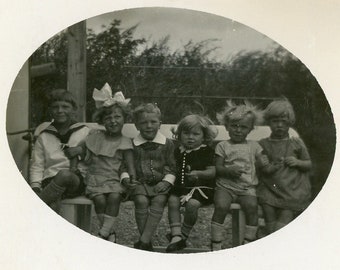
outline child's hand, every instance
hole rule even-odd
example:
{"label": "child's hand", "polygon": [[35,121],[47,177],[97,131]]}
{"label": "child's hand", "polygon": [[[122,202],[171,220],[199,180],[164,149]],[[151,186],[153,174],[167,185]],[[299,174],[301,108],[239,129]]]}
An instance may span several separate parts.
{"label": "child's hand", "polygon": [[232,165],[227,167],[228,173],[231,177],[238,178],[240,178],[243,173],[246,173],[246,171],[243,166],[237,165]]}
{"label": "child's hand", "polygon": [[128,177],[124,178],[122,180],[122,185],[128,189],[132,189],[136,187],[136,186],[139,182],[136,181],[132,179],[132,180]]}
{"label": "child's hand", "polygon": [[292,156],[285,158],[284,163],[289,167],[298,167],[300,163],[298,159]]}
{"label": "child's hand", "polygon": [[189,183],[194,185],[197,182],[198,178],[198,172],[194,170],[190,172],[185,174]]}
{"label": "child's hand", "polygon": [[257,160],[259,166],[262,167],[269,165],[269,160],[267,155],[260,155]]}
{"label": "child's hand", "polygon": [[64,154],[70,159],[82,154],[82,147],[78,146],[76,147],[69,147],[64,149]]}
{"label": "child's hand", "polygon": [[154,190],[157,194],[158,193],[164,192],[170,189],[171,188],[171,184],[169,182],[165,181],[163,181],[159,182],[159,183],[155,185]]}

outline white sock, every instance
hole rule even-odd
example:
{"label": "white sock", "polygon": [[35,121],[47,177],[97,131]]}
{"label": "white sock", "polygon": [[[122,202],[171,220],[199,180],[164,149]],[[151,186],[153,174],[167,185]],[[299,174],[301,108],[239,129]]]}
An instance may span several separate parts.
{"label": "white sock", "polygon": [[251,241],[256,240],[256,237],[258,226],[254,226],[246,225],[245,228],[245,233],[244,237],[246,241]]}
{"label": "white sock", "polygon": [[106,214],[102,213],[101,214],[97,214],[97,216],[99,223],[99,227],[101,228],[104,222],[104,215]]}
{"label": "white sock", "polygon": [[108,237],[114,230],[114,226],[116,219],[116,217],[114,217],[104,214],[104,221],[102,227],[99,232],[103,237]]}

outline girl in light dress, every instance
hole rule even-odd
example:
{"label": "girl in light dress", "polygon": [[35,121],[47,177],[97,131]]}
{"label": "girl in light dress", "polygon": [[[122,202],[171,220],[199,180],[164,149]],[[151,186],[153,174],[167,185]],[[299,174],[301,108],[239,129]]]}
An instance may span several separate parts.
{"label": "girl in light dress", "polygon": [[247,140],[247,136],[251,132],[255,125],[261,121],[261,112],[250,104],[236,106],[230,103],[221,116],[221,120],[229,134],[230,140],[219,142],[215,149],[215,154],[216,176],[217,174],[214,202],[215,207],[211,224],[211,230],[212,250],[218,250],[222,249],[222,244],[224,227],[223,224],[226,216],[230,208],[231,203],[236,202],[240,204],[245,213],[246,223],[244,239],[244,243],[255,240],[258,226],[258,207],[256,189],[258,182],[256,165],[263,166],[263,159],[265,158],[262,153],[263,149],[256,141]]}
{"label": "girl in light dress", "polygon": [[127,138],[122,135],[122,129],[125,122],[130,113],[130,109],[128,104],[129,100],[126,100],[121,92],[118,92],[112,97],[110,85],[106,84],[100,91],[95,89],[93,93],[93,97],[96,103],[97,110],[94,115],[94,120],[105,127],[105,130],[92,130],[85,141],[83,157],[88,166],[88,171],[85,180],[86,187],[85,194],[93,201],[99,222],[100,229],[98,235],[102,238],[116,243],[116,234],[115,225],[121,202],[126,195],[127,189],[132,188],[135,177],[135,173],[133,157],[133,148],[131,139]]}
{"label": "girl in light dress", "polygon": [[264,115],[265,120],[271,129],[271,133],[270,137],[263,139],[259,142],[268,158],[267,161],[267,170],[262,171],[260,178],[260,184],[258,188],[258,193],[259,201],[263,209],[266,225],[268,235],[269,234],[281,228],[290,222],[309,205],[311,196],[311,187],[309,178],[309,174],[312,164],[307,148],[301,138],[295,137],[290,137],[288,131],[295,121],[295,114],[292,106],[287,99],[274,101],[267,106]]}

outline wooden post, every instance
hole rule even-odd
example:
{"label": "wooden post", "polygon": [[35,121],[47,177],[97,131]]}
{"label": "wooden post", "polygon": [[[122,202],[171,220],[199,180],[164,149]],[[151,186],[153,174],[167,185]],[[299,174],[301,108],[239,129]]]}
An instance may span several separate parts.
{"label": "wooden post", "polygon": [[67,87],[70,92],[74,95],[78,103],[78,121],[82,122],[86,122],[86,22],[82,21],[68,28],[68,34],[67,32],[68,40],[68,82]]}

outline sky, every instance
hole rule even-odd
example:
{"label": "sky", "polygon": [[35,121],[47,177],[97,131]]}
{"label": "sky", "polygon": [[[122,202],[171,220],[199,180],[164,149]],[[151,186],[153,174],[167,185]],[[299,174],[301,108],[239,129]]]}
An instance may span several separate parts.
{"label": "sky", "polygon": [[210,45],[219,47],[212,56],[218,60],[227,60],[234,54],[242,50],[250,51],[253,50],[269,50],[277,44],[269,38],[251,28],[230,19],[206,13],[182,9],[168,8],[140,8],[136,9],[131,9],[113,12],[94,17],[87,20],[87,27],[97,32],[102,31],[102,26],[107,25],[114,19],[121,20],[121,28],[125,29],[139,24],[134,34],[134,38],[145,38],[151,42],[159,40],[169,35],[170,37],[169,44],[171,49],[174,51],[182,47],[190,40],[197,42],[208,39],[218,39]]}

